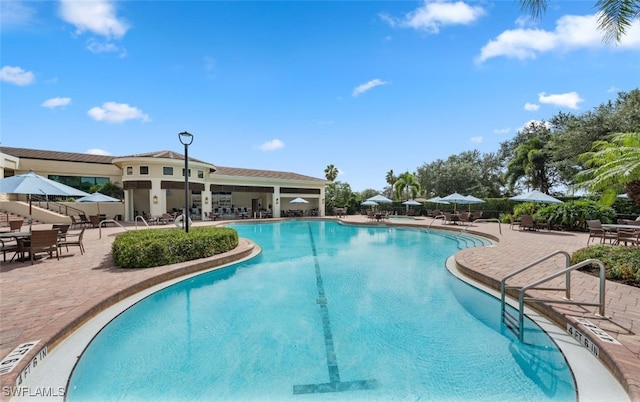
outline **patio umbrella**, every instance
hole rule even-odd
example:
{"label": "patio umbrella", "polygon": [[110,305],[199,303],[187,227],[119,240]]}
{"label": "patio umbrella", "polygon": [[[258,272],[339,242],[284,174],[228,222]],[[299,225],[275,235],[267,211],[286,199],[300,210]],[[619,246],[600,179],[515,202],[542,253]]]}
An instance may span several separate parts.
{"label": "patio umbrella", "polygon": [[95,192],[87,196],[81,197],[75,201],[79,203],[91,202],[95,202],[97,207],[98,215],[100,215],[100,202],[121,202],[121,200],[98,192]]}
{"label": "patio umbrella", "polygon": [[378,203],[374,201],[370,201],[368,200],[363,202],[362,201],[361,205],[370,206],[377,206],[378,204]]}
{"label": "patio umbrella", "polygon": [[406,205],[407,214],[409,210],[409,206],[414,205],[422,205],[421,203],[412,199],[410,200],[408,200],[402,203],[404,205]]}
{"label": "patio umbrella", "polygon": [[302,198],[299,197],[294,199],[288,202],[291,204],[307,204],[308,202],[308,201]]}
{"label": "patio umbrella", "polygon": [[392,203],[393,201],[384,196],[379,194],[379,195],[374,196],[367,199],[366,201],[373,201],[377,203]]}
{"label": "patio umbrella", "polygon": [[543,193],[537,190],[533,190],[525,194],[517,195],[519,196],[510,197],[511,200],[518,201],[528,202],[545,203],[553,203],[551,204],[563,203],[562,201],[553,197]]}
{"label": "patio umbrella", "polygon": [[22,194],[29,195],[29,223],[31,231],[32,213],[32,200],[31,195],[35,194],[49,196],[47,195],[70,196],[88,196],[89,194],[85,192],[63,184],[49,179],[31,172],[0,179],[0,193],[9,194]]}
{"label": "patio umbrella", "polygon": [[469,206],[469,213],[470,211],[470,205],[472,204],[486,203],[485,202],[485,201],[471,195],[467,195],[465,198],[467,199],[466,204],[468,204]]}
{"label": "patio umbrella", "polygon": [[442,198],[442,200],[455,203],[454,204],[454,213],[457,209],[457,205],[458,203],[465,204],[467,200],[467,198],[463,195],[456,192]]}
{"label": "patio umbrella", "polygon": [[449,202],[448,201],[444,201],[441,197],[437,196],[426,200],[426,202],[428,202],[440,204],[449,204]]}

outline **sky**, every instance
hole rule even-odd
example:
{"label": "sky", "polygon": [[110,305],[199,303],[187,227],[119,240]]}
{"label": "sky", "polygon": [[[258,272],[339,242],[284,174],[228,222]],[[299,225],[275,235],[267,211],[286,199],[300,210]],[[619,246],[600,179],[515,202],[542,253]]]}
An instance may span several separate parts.
{"label": "sky", "polygon": [[219,166],[286,171],[324,179],[324,170],[330,163],[340,170],[337,180],[348,183],[353,191],[385,188],[385,173],[415,172],[422,165],[466,151],[495,152],[529,122],[548,120],[560,112],[581,115],[640,86],[640,24],[637,20],[620,43],[606,44],[597,28],[595,1],[549,1],[545,15],[535,20],[521,10],[519,1],[141,1],[80,0],[42,1],[0,1],[0,142],[2,146],[119,156],[166,150],[185,152],[177,134],[186,130],[195,136],[188,155]]}

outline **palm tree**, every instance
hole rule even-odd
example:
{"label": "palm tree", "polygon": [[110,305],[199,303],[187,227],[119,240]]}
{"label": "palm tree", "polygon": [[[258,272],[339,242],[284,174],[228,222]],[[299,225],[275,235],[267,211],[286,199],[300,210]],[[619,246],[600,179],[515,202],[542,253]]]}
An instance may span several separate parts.
{"label": "palm tree", "polygon": [[544,193],[548,193],[551,186],[551,181],[548,174],[550,158],[550,155],[545,143],[538,136],[530,139],[516,149],[514,157],[508,162],[506,176],[511,186],[514,186],[518,180],[524,178],[527,186],[540,191]]}
{"label": "palm tree", "polygon": [[407,200],[414,198],[420,193],[421,189],[420,183],[417,180],[414,175],[408,172],[404,172],[406,173],[401,174],[393,184],[395,199],[399,200],[403,198],[403,192],[406,196]]}
{"label": "palm tree", "polygon": [[577,187],[602,193],[602,202],[608,205],[612,204],[618,192],[623,189],[631,200],[640,203],[640,133],[618,133],[613,135],[609,141],[596,141],[593,146],[592,151],[579,155],[579,161],[585,163],[587,169],[575,175],[578,182]]}
{"label": "palm tree", "polygon": [[324,171],[326,179],[330,181],[335,181],[339,173],[339,169],[334,166],[333,164],[329,164],[325,169]]}
{"label": "palm tree", "polygon": [[[640,18],[640,2],[637,0],[598,0],[595,6],[599,8],[598,25],[598,29],[604,32],[604,41],[608,43],[614,41],[618,43],[631,27],[634,20]],[[535,19],[546,12],[547,0],[521,0],[521,7],[523,11],[528,11]]]}

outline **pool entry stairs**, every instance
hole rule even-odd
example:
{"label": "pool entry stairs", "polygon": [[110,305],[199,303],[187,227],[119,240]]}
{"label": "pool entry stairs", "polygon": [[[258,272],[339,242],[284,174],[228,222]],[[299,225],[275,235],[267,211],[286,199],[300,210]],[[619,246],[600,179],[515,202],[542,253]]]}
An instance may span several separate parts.
{"label": "pool entry stairs", "polygon": [[[506,275],[500,282],[501,302],[501,317],[503,324],[517,336],[520,342],[525,343],[524,336],[525,331],[524,324],[524,302],[535,303],[543,302],[547,303],[570,304],[586,306],[599,306],[597,316],[605,316],[605,268],[603,263],[596,259],[589,259],[570,266],[570,255],[564,251],[557,250],[530,263]],[[597,303],[584,301],[576,301],[571,299],[571,272],[577,269],[592,264],[599,265],[599,299]],[[508,280],[557,256],[565,256],[564,268],[556,272],[522,286],[514,285],[506,285]],[[554,291],[561,291],[565,293],[563,298],[556,299],[542,298],[526,295],[529,290]],[[564,287],[541,287],[542,284],[561,276],[565,276]],[[507,309],[506,296],[507,292],[518,300],[517,306]]]}

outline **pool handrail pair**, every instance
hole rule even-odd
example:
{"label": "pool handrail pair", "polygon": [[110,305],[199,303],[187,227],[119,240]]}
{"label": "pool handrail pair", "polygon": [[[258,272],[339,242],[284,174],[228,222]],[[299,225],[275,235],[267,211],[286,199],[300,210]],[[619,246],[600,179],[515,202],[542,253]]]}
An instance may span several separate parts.
{"label": "pool handrail pair", "polygon": [[[597,315],[603,317],[605,316],[605,267],[601,260],[593,259],[588,259],[574,265],[570,265],[571,256],[566,252],[557,250],[530,263],[504,276],[500,282],[501,304],[501,317],[502,321],[518,338],[520,342],[524,342],[524,301],[549,303],[570,304],[586,306],[595,306],[599,307]],[[593,263],[599,265],[599,299],[598,303],[582,301],[573,301],[571,298],[571,291],[570,272]],[[521,287],[515,286],[507,286],[505,281],[557,255],[565,255],[565,268],[553,274],[547,276]],[[540,290],[565,291],[565,295],[564,300],[550,299],[531,297],[525,297],[526,290]],[[506,291],[510,289],[518,291],[518,317],[517,324],[515,321],[515,317],[506,311]],[[565,274],[565,288],[551,288],[537,287],[541,284]]]}

